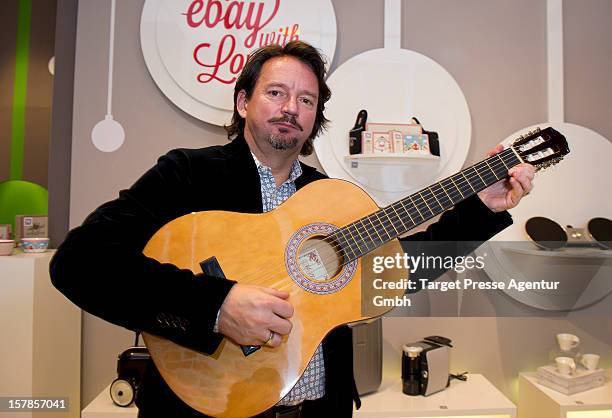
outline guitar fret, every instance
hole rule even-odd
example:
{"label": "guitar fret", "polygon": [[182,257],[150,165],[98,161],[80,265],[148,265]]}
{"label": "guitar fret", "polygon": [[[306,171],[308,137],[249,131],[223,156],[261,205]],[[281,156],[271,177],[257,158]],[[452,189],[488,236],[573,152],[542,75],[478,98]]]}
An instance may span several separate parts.
{"label": "guitar fret", "polygon": [[[456,193],[453,193],[451,187],[453,187],[458,190],[455,185],[450,178],[446,178],[448,179],[444,179],[441,183],[445,188],[444,189],[451,202],[454,206],[454,204],[461,199],[457,198],[452,197],[456,195]],[[452,196],[448,193],[447,188],[454,195]],[[449,184],[445,185],[443,184],[445,180]]]}
{"label": "guitar fret", "polygon": [[[376,235],[374,235],[374,232],[377,232],[373,225],[371,221],[368,217],[365,217],[361,219],[361,223],[366,233],[370,239],[367,246],[369,252],[370,250],[370,244],[372,247],[372,249],[377,247],[376,241]],[[368,227],[366,223],[365,222],[366,220],[370,221],[370,226],[371,224],[372,228]]]}
{"label": "guitar fret", "polygon": [[500,165],[491,169],[494,174],[495,178],[499,180],[505,176],[507,172],[504,165]]}
{"label": "guitar fret", "polygon": [[[439,189],[446,195],[448,199],[448,203],[442,205],[443,208],[448,208],[452,206],[452,200],[451,198],[446,191],[441,182],[439,182],[432,186],[432,191],[433,189],[433,187],[438,186]],[[441,195],[440,199],[444,199],[443,195],[442,197]],[[439,192],[434,192],[437,193]]]}
{"label": "guitar fret", "polygon": [[509,168],[499,154],[496,154],[496,155],[501,162],[503,163],[506,168],[507,171]]}
{"label": "guitar fret", "polygon": [[476,173],[480,178],[482,181],[483,185],[487,186],[487,182],[484,179],[479,172],[477,168],[477,165],[476,165],[474,166],[473,167],[473,168]]}
{"label": "guitar fret", "polygon": [[496,176],[499,180],[500,179],[506,176],[508,171],[506,165],[505,165],[502,160],[502,164],[497,167],[495,171]]}
{"label": "guitar fret", "polygon": [[474,166],[473,166],[468,169],[469,170],[473,170],[471,171],[477,173],[475,174],[470,174],[466,169],[466,173],[470,176],[470,180],[474,189],[474,185],[476,190],[482,190],[486,185],[486,184],[482,179],[476,170]]}
{"label": "guitar fret", "polygon": [[434,198],[442,210],[444,210],[444,206],[440,201],[436,195],[433,189],[433,185],[427,189]]}
{"label": "guitar fret", "polygon": [[429,210],[432,214],[435,213],[431,208],[428,203],[427,200],[422,193],[423,192],[419,192],[418,195],[425,204]]}
{"label": "guitar fret", "polygon": [[390,217],[388,213],[387,214],[387,209],[385,209],[382,211],[388,219],[395,231],[397,236],[401,235],[400,234],[399,232],[393,223],[393,222]]}
{"label": "guitar fret", "polygon": [[[355,241],[357,245],[357,249],[359,250],[360,254],[364,254],[367,253],[368,248],[367,246],[367,242],[363,237],[358,227],[357,226],[356,222],[352,222],[354,223],[350,224],[349,229],[352,227],[357,234],[358,236],[359,234],[360,241],[355,240]],[[365,246],[366,251],[362,251],[362,245]],[[361,242],[362,244],[359,243]]]}
{"label": "guitar fret", "polygon": [[462,198],[466,198],[465,197],[460,189],[457,185],[453,178],[453,176],[452,176],[448,178],[450,178],[450,179],[453,183],[459,192],[461,194]]}
{"label": "guitar fret", "polygon": [[351,250],[352,256],[354,258],[358,257],[357,256],[357,254],[354,249],[353,246],[344,233],[345,232],[342,232],[342,236],[347,244],[348,244],[348,249]]}
{"label": "guitar fret", "polygon": [[487,176],[487,180],[491,175],[493,178],[493,180],[490,180],[489,178],[489,182],[493,183],[498,180],[499,180],[499,177],[495,171],[491,166],[487,160],[485,160],[485,164],[486,164],[489,170],[489,174]]}
{"label": "guitar fret", "polygon": [[372,228],[376,234],[379,238],[381,243],[384,242],[384,241],[380,235],[378,230],[376,226],[374,224],[371,218],[371,216],[369,216],[364,219],[367,219],[372,227]]}
{"label": "guitar fret", "polygon": [[[439,184],[438,182],[440,189],[445,194],[441,196],[445,199],[448,199],[448,202],[446,208],[449,208],[455,204],[453,201],[453,199],[446,189],[446,187],[441,181]],[[443,197],[446,196],[445,198]]]}
{"label": "guitar fret", "polygon": [[369,243],[373,243],[374,242],[366,227],[365,226],[363,218],[358,221],[360,224],[361,222],[361,227],[365,232],[369,238],[369,241],[363,239],[363,237],[360,232],[358,228],[357,230],[358,232],[362,238],[363,241],[366,249],[366,254],[369,250]]}
{"label": "guitar fret", "polygon": [[381,242],[385,242],[389,240],[391,237],[391,236],[387,230],[383,222],[380,218],[379,213],[381,211],[377,211],[372,215],[370,216],[375,216],[375,218],[379,225],[380,231],[381,229],[383,233],[387,235],[387,238],[384,239],[383,240],[381,236]]}
{"label": "guitar fret", "polygon": [[420,198],[422,202],[424,205],[418,202],[418,200],[416,201],[420,208],[425,214],[427,219],[431,217],[431,216],[426,214],[429,212],[432,216],[434,212],[435,211],[431,210],[431,209],[427,203],[427,202],[420,193],[416,193],[412,195],[412,196]]}
{"label": "guitar fret", "polygon": [[[410,229],[405,225],[405,224],[402,219],[402,218],[397,211],[394,206],[395,204],[390,205],[390,206],[393,210],[402,224],[402,225],[404,228],[404,232],[405,232]],[[408,216],[410,216],[409,213]],[[400,202],[401,204],[401,201]]]}
{"label": "guitar fret", "polygon": [[[423,200],[424,200],[433,215],[442,211],[442,206],[437,203],[440,208],[441,209],[435,209],[436,200],[432,193],[427,189],[423,189],[419,194]],[[424,193],[428,192],[432,197],[433,195],[433,200]]]}
{"label": "guitar fret", "polygon": [[488,161],[488,159],[486,160],[484,160],[484,164],[485,162],[487,166],[494,176],[494,178],[496,178],[497,180],[498,176],[497,175],[493,169],[490,165]]}
{"label": "guitar fret", "polygon": [[[492,183],[497,180],[497,177],[491,168],[486,160],[485,161],[480,163],[480,165],[482,165],[481,169],[483,172],[486,184]],[[493,179],[488,178],[492,175]]]}
{"label": "guitar fret", "polygon": [[378,211],[371,214],[367,217],[370,221],[370,222],[373,226],[377,235],[379,236],[381,243],[386,242],[388,238],[382,238],[383,233],[387,235],[387,237],[389,237],[389,235],[384,225],[381,221],[378,214]]}
{"label": "guitar fret", "polygon": [[389,216],[393,221],[394,225],[400,234],[404,233],[412,227],[410,219],[408,214],[401,215],[397,208],[396,210],[395,204],[390,205]]}
{"label": "guitar fret", "polygon": [[412,216],[406,208],[403,202],[403,200],[400,200],[399,202],[402,206],[404,210],[407,213],[410,218],[413,224],[413,225],[417,225],[417,224],[414,220]]}
{"label": "guitar fret", "polygon": [[474,193],[475,191],[476,193],[476,191],[472,185],[471,184],[469,180],[466,176],[463,171],[459,173],[463,176],[463,177]]}
{"label": "guitar fret", "polygon": [[408,197],[412,203],[413,207],[415,207],[415,208],[421,217],[422,221],[423,220],[427,219],[421,212],[419,208],[415,203],[412,197],[413,196],[408,196]]}

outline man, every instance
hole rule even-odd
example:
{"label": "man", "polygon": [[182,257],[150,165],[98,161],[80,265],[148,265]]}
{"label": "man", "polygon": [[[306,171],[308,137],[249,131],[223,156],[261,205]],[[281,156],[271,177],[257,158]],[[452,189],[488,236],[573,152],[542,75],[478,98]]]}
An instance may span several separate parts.
{"label": "man", "polygon": [[[134,330],[143,330],[205,353],[213,353],[224,337],[240,344],[279,346],[282,336],[291,332],[292,304],[286,292],[201,275],[147,258],[141,253],[149,238],[162,226],[173,219],[193,211],[216,210],[256,213],[272,210],[298,189],[325,176],[298,161],[298,155],[312,152],[312,141],[325,126],[324,106],[331,94],[325,82],[324,62],[316,50],[307,44],[297,41],[283,47],[274,45],[263,48],[252,55],[236,83],[232,124],[227,128],[230,144],[195,150],[182,149],[171,151],[129,189],[121,192],[119,198],[103,205],[91,214],[81,226],[72,230],[52,260],[51,274],[54,285],[83,309],[118,325]],[[329,334],[318,349],[298,383],[278,405],[261,416],[270,417],[352,416],[353,401],[359,402],[352,371],[352,343],[350,329],[341,326]],[[466,240],[482,242],[510,224],[512,219],[505,210],[515,206],[532,187],[533,166],[521,165],[509,171],[509,181],[500,182],[457,205],[426,231],[409,237],[409,241],[432,240]],[[151,363],[137,398],[140,417],[202,417],[173,394]]]}

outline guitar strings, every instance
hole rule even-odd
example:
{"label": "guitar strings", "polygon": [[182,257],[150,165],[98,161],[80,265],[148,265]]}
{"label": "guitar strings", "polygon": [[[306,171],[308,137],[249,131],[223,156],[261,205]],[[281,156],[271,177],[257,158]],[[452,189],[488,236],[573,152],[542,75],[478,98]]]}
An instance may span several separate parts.
{"label": "guitar strings", "polygon": [[[458,201],[464,198],[461,189],[472,190],[469,196],[477,192],[470,183],[467,177],[471,175],[472,179],[480,179],[485,186],[489,182],[494,183],[498,180],[496,176],[498,176],[497,171],[502,170],[507,174],[507,170],[518,163],[509,166],[500,158],[492,160],[493,164],[488,164],[487,160],[483,161],[465,169],[461,172],[446,178],[433,185],[405,198],[412,200],[412,205],[416,210],[414,213],[415,217],[419,216],[421,219],[415,223],[409,210],[401,203],[404,213],[410,217],[413,225],[406,229],[406,224],[397,211],[393,210],[390,217],[388,212],[384,212],[390,222],[391,226],[398,232],[396,226],[398,220],[406,230],[401,234],[405,233],[437,215],[431,208],[438,206],[444,211],[455,205],[454,201]],[[337,254],[349,256],[346,251],[336,237],[338,232],[346,230],[357,244],[357,252],[353,247],[349,241],[345,239],[348,249],[353,253],[353,257],[361,251],[360,247],[364,246],[368,252],[389,241],[394,238],[386,231],[385,222],[376,214],[378,214],[405,199],[403,199],[346,225],[323,238],[322,241],[326,242]],[[435,192],[431,188],[438,184],[449,198],[451,205],[444,207],[436,197]],[[371,218],[374,216],[387,235],[387,239],[383,239]],[[358,244],[354,238],[350,230],[353,224],[355,231],[365,244],[363,245]],[[443,181],[449,181],[449,184],[454,183],[456,191],[444,189],[442,185]],[[370,239],[369,240],[375,247],[370,249],[367,243],[368,241],[361,236],[360,231],[364,231]],[[426,206],[415,202],[414,195],[418,195]],[[479,165],[483,168],[488,168],[490,172],[480,173],[477,169]],[[434,198],[429,198],[422,196],[427,190]],[[333,261],[333,258],[328,257],[327,259],[322,259],[323,263]],[[432,216],[426,217],[419,209],[426,213],[430,212]],[[463,173],[472,168],[476,173]],[[371,227],[365,224],[366,218],[370,223]],[[458,175],[456,182],[450,179]],[[362,225],[361,229],[357,226],[358,222]],[[315,245],[315,249],[320,249],[322,248]],[[507,155],[513,155],[513,153],[507,153]],[[377,235],[379,240],[375,240]],[[380,244],[375,243],[380,240]],[[469,189],[466,188],[466,183]]]}
{"label": "guitar strings", "polygon": [[[475,192],[473,188],[465,177],[465,174],[460,173],[463,175],[458,176],[457,182],[461,188],[456,187],[456,191],[449,189],[451,194],[441,186],[440,187],[449,197],[450,201],[453,205],[446,205],[446,207],[437,199],[435,193],[432,188],[434,185],[406,198],[407,200],[409,197],[415,210],[414,215],[421,218],[418,222],[414,222],[409,210],[399,201],[392,204],[378,211],[368,215],[343,227],[342,230],[346,230],[351,233],[350,229],[353,224],[356,234],[359,234],[361,238],[365,241],[359,232],[358,222],[362,225],[361,229],[369,236],[371,242],[375,244],[376,242],[375,236],[377,235],[381,243],[386,242],[379,233],[371,219],[374,214],[379,225],[385,228],[385,221],[383,220],[376,214],[381,212],[398,203],[402,204],[403,212],[412,219],[412,225],[407,229],[403,220],[395,210],[394,210],[390,217],[387,211],[385,213],[390,222],[392,227],[397,230],[395,226],[398,220],[400,221],[406,230],[404,233],[434,216],[434,212],[431,207],[435,207],[434,202],[444,211],[454,205],[455,200],[460,200],[465,196],[461,193],[461,189],[466,189],[466,183]],[[477,174],[473,174],[468,173],[468,176],[472,176],[472,181],[479,175],[485,186],[489,181],[494,182],[497,180],[491,173],[484,173],[484,176],[477,172],[476,165],[474,167]],[[342,247],[341,243],[335,244],[329,241],[331,240],[338,242],[337,236],[338,230],[323,239],[336,250]],[[502,162],[497,161],[494,165],[496,170],[502,169],[502,163],[505,172],[506,165]],[[347,240],[345,240],[348,245],[348,249],[355,255],[355,251],[352,247],[351,243]],[[423,196],[423,192],[427,191],[428,189],[433,198],[428,198]],[[411,197],[415,195],[418,195],[425,205],[419,203],[417,199]],[[429,212],[433,215],[428,217],[423,215],[423,212]],[[437,183],[438,185],[443,184],[444,181],[450,179],[450,177]],[[365,220],[367,219],[373,228],[366,225]],[[386,233],[387,238],[391,239],[390,233]],[[373,239],[371,232],[376,234]],[[368,251],[369,249],[366,242],[365,246]],[[361,245],[357,244],[358,250]],[[484,166],[484,162],[480,163]],[[498,174],[494,173],[496,177]]]}
{"label": "guitar strings", "polygon": [[[449,197],[449,201],[441,204],[440,200],[444,201],[447,199],[442,197],[438,199],[434,190],[434,185],[420,192],[410,196],[405,200],[410,199],[412,205],[407,208],[400,200],[402,207],[397,209],[403,212],[405,218],[411,217],[411,224],[407,228],[404,221],[397,211],[392,206],[393,212],[388,210],[392,205],[380,211],[363,218],[344,228],[352,237],[351,228],[364,239],[359,232],[359,224],[361,228],[368,236],[371,243],[376,245],[376,234],[382,244],[392,238],[387,229],[386,221],[378,215],[383,214],[388,218],[391,225],[396,231],[398,236],[404,233],[418,225],[435,216],[437,211],[440,213],[451,207],[458,201],[466,196],[460,190],[467,190],[469,195],[476,191],[473,187],[467,180],[470,176],[473,182],[478,174],[483,181],[482,186],[486,187],[487,182],[493,183],[497,180],[500,173],[493,177],[489,174],[479,175],[476,168],[476,174],[470,174],[464,179],[465,175],[457,176],[457,180],[454,184],[456,189],[444,190],[452,182],[446,179],[447,185],[444,184],[444,180],[438,183],[438,187]],[[347,246],[346,250],[350,250],[354,256],[356,252],[350,240],[345,238]],[[378,229],[375,225],[374,219],[378,222],[378,227],[382,227],[386,236],[383,240],[382,233],[378,233]],[[396,227],[398,219],[406,231],[399,233]],[[506,170],[498,163],[494,166],[497,170],[502,169],[505,175]],[[369,253],[370,249],[366,239],[363,245]],[[336,232],[331,238],[337,240],[338,235]],[[357,243],[357,248],[360,252],[362,245]],[[427,197],[425,192],[429,192],[432,197]],[[431,210],[437,205],[440,209]],[[367,225],[366,220],[370,223],[371,227]],[[472,190],[466,188],[466,183]],[[420,197],[422,202],[418,202]],[[397,203],[392,204],[397,206]]]}

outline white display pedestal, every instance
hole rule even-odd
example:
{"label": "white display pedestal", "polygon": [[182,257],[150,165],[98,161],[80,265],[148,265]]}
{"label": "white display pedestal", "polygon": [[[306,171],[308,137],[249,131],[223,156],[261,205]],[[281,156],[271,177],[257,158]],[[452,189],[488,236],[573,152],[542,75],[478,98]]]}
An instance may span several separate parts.
{"label": "white display pedestal", "polygon": [[81,311],[52,286],[48,272],[52,251],[38,254],[24,254],[17,250],[13,256],[0,256],[0,342],[0,396],[11,397],[68,397],[69,412],[40,412],[0,413],[0,417],[30,417],[57,416],[79,418],[80,403],[81,315]]}
{"label": "white display pedestal", "polygon": [[110,395],[110,384],[81,412],[81,418],[137,418],[138,410],[134,403],[127,407],[119,407],[112,402]]}
{"label": "white display pedestal", "polygon": [[483,376],[479,374],[469,374],[466,382],[453,380],[447,389],[427,397],[419,396],[409,396],[402,393],[402,384],[400,379],[390,382],[383,382],[379,391],[362,397],[362,405],[360,409],[354,412],[354,416],[359,418],[424,417],[516,418],[516,406]]}
{"label": "white display pedestal", "polygon": [[606,385],[571,395],[565,395],[554,390],[543,386],[537,383],[537,373],[521,373],[519,377],[519,418],[612,418],[612,371],[606,371]]}

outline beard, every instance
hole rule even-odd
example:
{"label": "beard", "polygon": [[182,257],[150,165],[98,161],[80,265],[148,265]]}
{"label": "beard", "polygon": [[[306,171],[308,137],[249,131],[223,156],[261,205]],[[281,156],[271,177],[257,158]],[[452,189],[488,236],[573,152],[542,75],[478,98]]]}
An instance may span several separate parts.
{"label": "beard", "polygon": [[298,143],[298,139],[295,137],[289,137],[282,135],[268,135],[268,142],[274,149],[281,150],[287,150],[292,149],[296,147]]}
{"label": "beard", "polygon": [[[287,150],[292,149],[296,147],[298,143],[298,138],[289,135],[289,130],[285,128],[279,128],[279,134],[270,134],[268,137],[268,143],[274,148],[278,150]],[[294,116],[290,115],[284,115],[277,118],[272,118],[267,122],[274,123],[279,122],[288,123],[292,125],[301,132],[303,129]]]}

